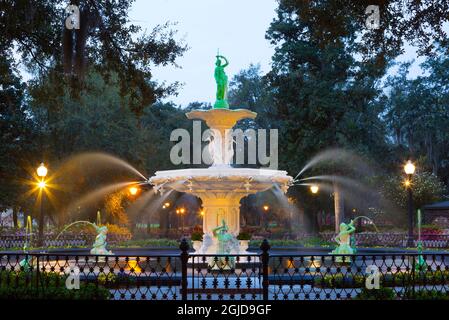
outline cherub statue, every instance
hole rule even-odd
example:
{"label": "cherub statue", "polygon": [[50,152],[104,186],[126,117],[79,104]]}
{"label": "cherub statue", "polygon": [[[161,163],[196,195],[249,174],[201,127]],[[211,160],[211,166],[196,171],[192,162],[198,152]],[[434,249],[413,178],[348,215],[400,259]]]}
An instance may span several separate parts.
{"label": "cherub statue", "polygon": [[[222,224],[212,230],[213,236],[217,239],[218,243],[217,254],[227,254],[231,253],[232,249],[239,245],[236,239],[232,234],[228,232],[228,227],[225,221],[222,219]],[[230,257],[227,259],[224,257],[219,257],[218,262],[216,267],[220,267],[224,269],[228,269],[234,266],[234,257]]]}
{"label": "cherub statue", "polygon": [[90,252],[91,254],[104,255],[111,255],[114,254],[110,251],[106,249],[107,244],[106,240],[107,238],[107,234],[108,230],[106,226],[97,226],[94,222],[93,226],[95,227],[97,234],[93,247]]}
{"label": "cherub statue", "polygon": [[[339,234],[335,237],[335,241],[338,243],[338,247],[330,253],[333,254],[339,255],[350,254],[354,254],[355,250],[351,247],[351,234],[354,233],[356,229],[355,229],[353,220],[351,220],[349,224],[343,223],[340,224],[340,230]],[[342,261],[342,257],[337,257],[337,261],[340,262]]]}

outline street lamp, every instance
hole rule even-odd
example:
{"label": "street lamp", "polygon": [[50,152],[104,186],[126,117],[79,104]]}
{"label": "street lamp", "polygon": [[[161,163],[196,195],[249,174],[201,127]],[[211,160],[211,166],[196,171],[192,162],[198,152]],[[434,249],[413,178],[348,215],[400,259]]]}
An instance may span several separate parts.
{"label": "street lamp", "polygon": [[37,169],[37,175],[42,178],[45,178],[46,174],[47,176],[48,170],[45,166],[44,163],[41,163],[39,167]]}
{"label": "street lamp", "polygon": [[318,185],[312,185],[311,187],[310,185],[310,190],[313,194],[317,194],[319,190],[319,189]]}
{"label": "street lamp", "polygon": [[129,188],[129,192],[131,196],[134,196],[138,193],[139,189],[138,187],[134,186],[133,186]]}
{"label": "street lamp", "polygon": [[44,190],[46,186],[45,178],[49,170],[45,167],[44,163],[40,163],[42,164],[37,168],[37,174],[41,179],[37,184],[40,190],[41,199],[41,203],[39,219],[38,242],[38,247],[43,246],[44,240],[43,241],[44,233],[44,202],[45,190]]}
{"label": "street lamp", "polygon": [[185,223],[183,222],[185,222],[184,219],[185,221],[184,215],[185,217],[184,213],[185,215],[186,210],[185,208],[181,208],[180,211],[182,222],[182,231],[184,232]]}
{"label": "street lamp", "polygon": [[408,231],[407,246],[409,247],[413,247],[414,243],[413,242],[413,206],[412,183],[412,176],[415,172],[416,166],[409,160],[404,166],[404,170],[407,175],[407,179],[405,183],[405,185],[408,191]]}

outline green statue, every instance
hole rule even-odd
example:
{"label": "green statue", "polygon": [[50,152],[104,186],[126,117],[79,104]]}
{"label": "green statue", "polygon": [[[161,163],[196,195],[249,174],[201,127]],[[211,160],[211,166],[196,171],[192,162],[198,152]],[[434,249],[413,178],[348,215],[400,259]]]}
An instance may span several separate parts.
{"label": "green statue", "polygon": [[415,270],[418,271],[425,271],[427,266],[426,262],[424,259],[422,254],[423,250],[423,245],[421,240],[419,240],[417,244],[417,250],[419,254],[418,257],[417,262],[415,265]]}
{"label": "green statue", "polygon": [[[218,240],[217,255],[230,254],[232,249],[239,245],[236,239],[232,234],[228,233],[228,227],[225,221],[222,219],[222,224],[212,230],[214,237]],[[235,266],[234,257],[228,257],[228,259],[225,257],[219,257],[214,267],[216,269],[229,269]]]}
{"label": "green statue", "polygon": [[106,249],[107,244],[106,240],[107,238],[107,234],[108,230],[106,226],[99,226],[95,224],[91,224],[95,227],[97,234],[93,247],[90,252],[91,254],[102,255],[110,255],[114,254],[110,251]]}
{"label": "green statue", "polygon": [[216,101],[213,108],[220,109],[225,108],[229,108],[229,105],[227,101],[228,78],[224,70],[229,64],[228,60],[223,56],[217,54],[216,59],[214,77],[216,81],[217,85]]}
{"label": "green statue", "polygon": [[[337,248],[330,253],[332,254],[339,255],[350,254],[354,254],[355,252],[354,248],[351,247],[351,236],[355,231],[354,222],[352,219],[349,224],[343,223],[340,224],[340,233],[336,236],[335,240],[338,244]],[[343,258],[344,257],[340,256],[336,258],[336,262],[343,262]],[[350,260],[346,259],[344,260],[347,262]]]}

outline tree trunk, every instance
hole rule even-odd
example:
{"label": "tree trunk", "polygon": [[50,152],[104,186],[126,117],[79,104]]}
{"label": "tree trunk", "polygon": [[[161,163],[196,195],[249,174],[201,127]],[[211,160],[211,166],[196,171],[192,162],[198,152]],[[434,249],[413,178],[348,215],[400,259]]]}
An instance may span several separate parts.
{"label": "tree trunk", "polygon": [[341,187],[338,182],[334,181],[333,183],[334,193],[334,198],[335,218],[335,232],[338,233],[340,224],[344,219],[344,199],[342,194]]}
{"label": "tree trunk", "polygon": [[13,225],[17,230],[18,226],[18,217],[19,207],[15,206],[14,206],[12,210],[13,221]]}

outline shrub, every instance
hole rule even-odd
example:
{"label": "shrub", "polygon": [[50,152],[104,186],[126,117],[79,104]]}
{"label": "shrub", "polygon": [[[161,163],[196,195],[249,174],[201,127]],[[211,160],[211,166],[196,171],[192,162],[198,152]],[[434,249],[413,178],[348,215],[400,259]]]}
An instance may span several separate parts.
{"label": "shrub", "polygon": [[240,232],[237,237],[237,240],[251,240],[252,235],[248,232]]}
{"label": "shrub", "polygon": [[179,244],[178,240],[176,240],[163,238],[161,239],[151,239],[133,240],[129,240],[121,243],[118,247],[174,247],[178,248]]}
{"label": "shrub", "polygon": [[192,232],[191,236],[191,240],[194,241],[203,241],[203,232],[202,232],[194,231],[196,232]]}
{"label": "shrub", "polygon": [[365,288],[362,289],[360,293],[358,293],[356,297],[353,299],[358,300],[394,300],[396,297],[396,293],[391,288],[387,288],[383,287],[382,288],[369,290]]}
{"label": "shrub", "polygon": [[404,298],[410,299],[421,300],[449,300],[449,294],[448,292],[433,290],[428,290],[422,289],[424,290],[418,290],[413,293],[412,291],[408,291],[404,294]]}
{"label": "shrub", "polygon": [[36,272],[8,271],[4,271],[0,273],[0,299],[47,299],[82,300],[103,300],[108,299],[110,295],[108,290],[102,286],[91,283],[80,283],[80,288],[76,290],[70,290],[66,288],[65,283],[67,276],[53,273],[41,274],[42,280],[38,283],[36,281]]}
{"label": "shrub", "polygon": [[121,226],[115,224],[111,224],[107,223],[106,225],[108,229],[108,236],[113,237],[129,239],[131,239],[132,235],[130,231],[127,227]]}

